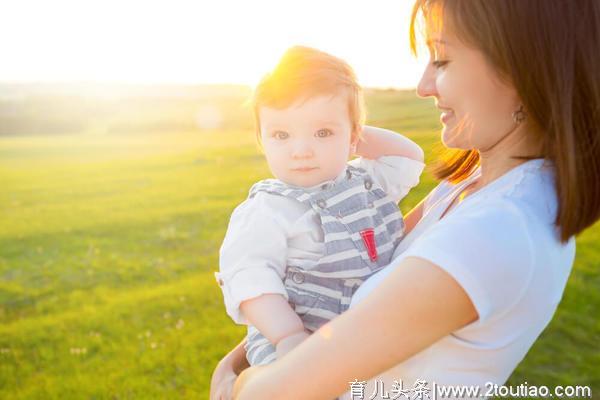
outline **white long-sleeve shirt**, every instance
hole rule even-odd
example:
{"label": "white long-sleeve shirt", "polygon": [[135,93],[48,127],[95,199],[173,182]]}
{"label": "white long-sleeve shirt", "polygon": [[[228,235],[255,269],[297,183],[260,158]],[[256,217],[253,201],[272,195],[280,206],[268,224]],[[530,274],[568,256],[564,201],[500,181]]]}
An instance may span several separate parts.
{"label": "white long-sleeve shirt", "polygon": [[[324,255],[323,232],[318,215],[308,206],[292,199],[260,191],[256,196],[244,201],[233,211],[223,244],[220,250],[220,271],[215,273],[223,293],[227,312],[236,323],[243,324],[249,323],[239,311],[240,302],[268,293],[282,294],[287,300],[288,296],[283,282],[286,266],[290,264],[309,267],[314,264]],[[424,167],[422,162],[399,156],[384,156],[374,160],[358,158],[348,162],[353,166],[365,169],[373,179],[396,202],[400,201],[412,187],[418,184],[420,175]],[[333,180],[321,183],[305,190],[318,190],[323,184],[337,181],[345,177],[345,170]]]}

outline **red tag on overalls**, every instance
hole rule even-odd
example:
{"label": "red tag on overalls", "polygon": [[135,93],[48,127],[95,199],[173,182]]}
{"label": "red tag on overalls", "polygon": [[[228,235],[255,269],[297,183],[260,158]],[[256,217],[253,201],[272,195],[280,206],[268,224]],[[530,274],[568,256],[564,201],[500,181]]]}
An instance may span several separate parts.
{"label": "red tag on overalls", "polygon": [[375,241],[374,230],[373,228],[369,228],[364,230],[360,232],[360,234],[367,249],[367,251],[371,261],[376,261],[378,256],[377,254],[377,250]]}

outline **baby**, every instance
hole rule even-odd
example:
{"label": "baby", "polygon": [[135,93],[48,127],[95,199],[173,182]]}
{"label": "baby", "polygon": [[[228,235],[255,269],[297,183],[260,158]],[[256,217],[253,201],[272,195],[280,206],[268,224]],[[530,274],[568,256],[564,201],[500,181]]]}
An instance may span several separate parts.
{"label": "baby", "polygon": [[[397,204],[418,181],[423,168],[423,152],[413,141],[393,132],[363,125],[364,115],[362,91],[350,66],[342,60],[318,50],[298,46],[288,50],[273,71],[262,79],[254,92],[253,103],[258,136],[274,179],[263,180],[253,185],[246,200],[233,211],[225,238],[220,251],[220,271],[215,274],[223,293],[227,312],[236,323],[248,325],[246,348],[249,365],[267,364],[286,353],[325,323],[348,309],[352,295],[365,279],[388,264],[395,248],[402,237],[404,224]],[[349,162],[353,154],[360,156]]]}

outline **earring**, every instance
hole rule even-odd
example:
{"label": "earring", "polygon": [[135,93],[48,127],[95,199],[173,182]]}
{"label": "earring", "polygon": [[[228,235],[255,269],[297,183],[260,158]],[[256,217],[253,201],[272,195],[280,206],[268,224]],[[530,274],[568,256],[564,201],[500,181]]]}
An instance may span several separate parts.
{"label": "earring", "polygon": [[512,114],[513,121],[517,124],[519,124],[523,122],[527,117],[527,115],[525,111],[523,109],[523,105],[520,105],[518,110],[514,111]]}

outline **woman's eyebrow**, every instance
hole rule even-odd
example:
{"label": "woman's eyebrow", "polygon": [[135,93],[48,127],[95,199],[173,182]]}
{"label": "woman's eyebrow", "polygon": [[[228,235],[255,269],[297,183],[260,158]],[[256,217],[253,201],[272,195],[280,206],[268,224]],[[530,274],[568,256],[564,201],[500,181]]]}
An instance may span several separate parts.
{"label": "woman's eyebrow", "polygon": [[428,39],[426,42],[427,45],[430,46],[435,43],[444,45],[446,46],[451,45],[451,44],[444,40],[440,39]]}

